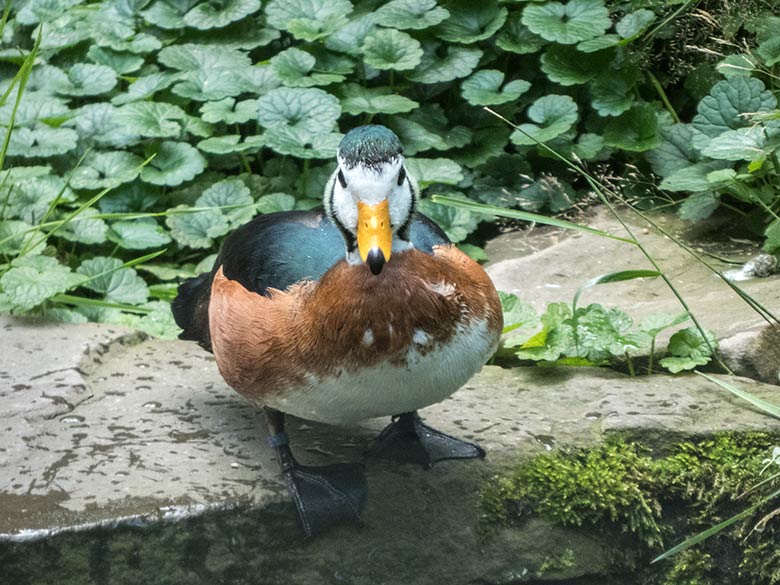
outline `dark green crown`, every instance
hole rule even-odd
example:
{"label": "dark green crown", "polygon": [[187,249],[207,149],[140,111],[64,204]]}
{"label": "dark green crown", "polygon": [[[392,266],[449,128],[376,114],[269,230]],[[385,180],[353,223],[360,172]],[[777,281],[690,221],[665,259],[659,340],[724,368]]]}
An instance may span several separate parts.
{"label": "dark green crown", "polygon": [[394,132],[384,126],[378,125],[367,125],[354,128],[345,135],[338,148],[338,156],[349,169],[359,164],[370,167],[377,167],[393,159],[403,155],[403,148],[399,139]]}

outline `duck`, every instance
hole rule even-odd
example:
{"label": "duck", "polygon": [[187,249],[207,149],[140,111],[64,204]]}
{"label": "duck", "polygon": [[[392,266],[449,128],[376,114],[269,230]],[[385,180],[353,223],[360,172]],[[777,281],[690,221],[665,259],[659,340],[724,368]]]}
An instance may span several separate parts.
{"label": "duck", "polygon": [[367,491],[363,463],[339,463],[317,467],[300,464],[293,454],[285,425],[287,415],[340,427],[371,418],[390,417],[390,423],[377,437],[366,455],[430,467],[441,460],[483,458],[486,452],[477,444],[459,439],[426,425],[417,411],[448,398],[482,368],[497,348],[502,329],[502,311],[497,291],[483,268],[452,243],[441,228],[417,210],[420,194],[417,182],[406,170],[403,147],[397,135],[382,125],[364,125],[346,132],[336,151],[336,166],[324,189],[322,209],[285,211],[259,215],[225,238],[212,270],[180,284],[171,308],[183,339],[195,341],[214,355],[219,372],[228,385],[262,409],[269,428],[269,440],[306,536],[313,536],[342,523],[360,524]]}

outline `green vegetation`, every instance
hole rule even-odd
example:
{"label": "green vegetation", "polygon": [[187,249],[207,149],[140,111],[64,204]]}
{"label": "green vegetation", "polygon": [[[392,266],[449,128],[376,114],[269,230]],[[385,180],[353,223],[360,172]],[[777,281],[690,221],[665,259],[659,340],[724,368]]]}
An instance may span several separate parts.
{"label": "green vegetation", "polygon": [[613,538],[620,535],[632,549],[641,551],[645,558],[640,564],[615,568],[616,572],[639,570],[667,543],[678,540],[748,507],[750,512],[731,530],[720,532],[695,549],[690,549],[672,559],[672,563],[654,565],[637,583],[689,584],[693,583],[780,584],[780,558],[776,546],[780,530],[770,519],[776,513],[765,499],[767,492],[777,489],[778,475],[775,470],[780,454],[777,435],[757,433],[722,433],[709,438],[676,444],[663,456],[656,458],[639,445],[614,437],[599,447],[540,455],[500,476],[491,479],[482,491],[484,529],[488,531],[495,525],[518,524],[531,515],[538,515],[565,526],[585,527]]}
{"label": "green vegetation", "polygon": [[[772,7],[756,0],[735,11],[704,3],[719,28],[706,33],[755,48],[749,55],[732,44],[734,55],[712,59],[682,50],[704,40],[690,2],[576,0],[536,3],[465,2],[246,0],[214,1],[110,0],[82,3],[65,0],[7,1],[0,36],[0,124],[6,128],[0,158],[0,311],[48,314],[60,319],[122,322],[165,336],[176,333],[166,310],[177,282],[206,268],[222,238],[255,214],[317,205],[341,133],[358,124],[378,121],[396,130],[406,147],[410,169],[426,191],[518,210],[560,213],[588,195],[590,185],[534,141],[541,140],[570,160],[620,169],[626,162],[658,173],[670,190],[695,193],[680,210],[693,220],[728,199],[766,236],[767,250],[775,251],[777,230],[776,153],[776,37],[780,19],[766,17]],[[481,256],[475,231],[490,217],[436,204],[426,199],[421,206],[473,255]],[[518,124],[517,131],[482,109],[485,105]],[[695,69],[695,83],[682,78]],[[701,178],[691,186],[680,178]]]}
{"label": "green vegetation", "polygon": [[[607,274],[592,279],[578,289],[570,306],[563,302],[549,304],[544,314],[539,316],[531,306],[512,294],[499,293],[504,313],[504,339],[498,354],[499,359],[508,357],[548,364],[567,365],[600,366],[624,359],[631,374],[636,374],[633,354],[649,352],[647,373],[653,373],[653,366],[656,355],[656,338],[662,331],[688,321],[689,313],[650,315],[641,321],[637,330],[633,328],[633,320],[627,313],[616,307],[605,309],[601,304],[591,304],[586,307],[577,307],[582,291],[592,286],[637,278],[658,277],[660,272],[635,270]],[[717,347],[717,341],[711,331],[705,330],[706,341],[697,327],[689,327],[673,333],[667,348],[668,356],[660,360],[660,364],[674,373],[707,364],[712,356],[712,349]],[[531,332],[540,322],[543,327],[538,332]]]}

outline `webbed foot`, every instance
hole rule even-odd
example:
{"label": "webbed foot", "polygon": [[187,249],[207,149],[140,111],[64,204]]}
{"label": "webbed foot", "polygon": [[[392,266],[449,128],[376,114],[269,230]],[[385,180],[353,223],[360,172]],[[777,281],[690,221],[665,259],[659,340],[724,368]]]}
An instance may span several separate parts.
{"label": "webbed foot", "polygon": [[308,537],[324,532],[337,524],[361,524],[360,514],[366,498],[366,483],[362,464],[337,464],[319,467],[305,466],[296,463],[282,473],[289,492],[296,506],[303,529]]}
{"label": "webbed foot", "polygon": [[325,466],[310,466],[300,465],[295,459],[290,449],[288,437],[284,430],[284,416],[278,411],[266,409],[266,415],[272,435],[268,437],[269,443],[275,450],[287,489],[297,509],[301,523],[307,538],[324,532],[338,524],[361,524],[360,514],[366,498],[366,481],[362,464],[341,463]]}
{"label": "webbed foot", "polygon": [[369,455],[399,461],[419,464],[424,467],[429,468],[438,461],[453,459],[484,458],[486,452],[478,445],[452,437],[425,424],[416,412],[410,412],[394,417],[392,422],[384,429],[368,452]]}

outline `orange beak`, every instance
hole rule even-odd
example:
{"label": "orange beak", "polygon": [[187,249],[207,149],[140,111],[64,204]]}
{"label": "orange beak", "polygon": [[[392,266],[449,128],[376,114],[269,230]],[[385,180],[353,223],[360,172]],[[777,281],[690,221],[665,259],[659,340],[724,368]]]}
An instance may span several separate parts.
{"label": "orange beak", "polygon": [[390,258],[392,250],[392,231],[390,219],[388,199],[386,199],[375,205],[370,205],[358,200],[357,244],[361,259],[368,264],[373,274],[379,274],[385,262]]}

